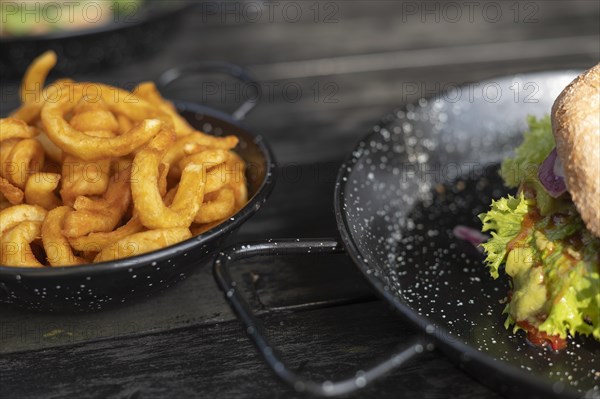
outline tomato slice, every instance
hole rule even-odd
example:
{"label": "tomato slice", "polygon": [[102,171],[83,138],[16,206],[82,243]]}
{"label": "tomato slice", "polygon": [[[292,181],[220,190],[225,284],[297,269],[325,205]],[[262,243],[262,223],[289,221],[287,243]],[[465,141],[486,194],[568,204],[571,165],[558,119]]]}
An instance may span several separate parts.
{"label": "tomato slice", "polygon": [[550,335],[544,332],[538,330],[537,328],[526,321],[520,321],[516,324],[527,332],[527,339],[534,345],[540,347],[550,346],[552,350],[557,351],[564,349],[568,345],[566,340],[557,335]]}

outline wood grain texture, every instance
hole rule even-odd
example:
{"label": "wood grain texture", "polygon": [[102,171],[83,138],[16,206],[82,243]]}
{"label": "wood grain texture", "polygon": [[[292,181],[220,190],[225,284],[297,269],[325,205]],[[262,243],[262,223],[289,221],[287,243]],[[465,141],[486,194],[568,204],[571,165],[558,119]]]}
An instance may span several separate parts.
{"label": "wood grain texture", "polygon": [[[280,398],[300,398],[306,396],[295,393],[275,379],[254,350],[237,321],[179,329],[170,332],[83,344],[22,354],[5,355],[0,360],[0,398],[49,398],[53,397],[86,398],[212,397],[241,398],[271,397]],[[352,376],[357,370],[357,365],[368,365],[389,354],[399,342],[415,334],[380,301],[288,314],[278,312],[264,318],[268,332],[292,367],[314,378],[330,379]],[[441,357],[433,353],[411,363],[379,383],[362,391],[360,397],[380,397],[386,395],[424,398],[497,397],[493,393],[474,382]]]}

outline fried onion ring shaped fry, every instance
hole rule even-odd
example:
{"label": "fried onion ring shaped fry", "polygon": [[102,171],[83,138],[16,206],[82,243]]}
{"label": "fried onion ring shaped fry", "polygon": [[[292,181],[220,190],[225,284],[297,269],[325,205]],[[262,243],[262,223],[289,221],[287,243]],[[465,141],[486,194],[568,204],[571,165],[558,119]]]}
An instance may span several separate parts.
{"label": "fried onion ring shaped fry", "polygon": [[22,222],[27,221],[42,222],[45,218],[47,214],[46,210],[39,206],[33,205],[22,204],[20,205],[15,205],[0,212],[0,235],[4,234],[4,232]]}
{"label": "fried onion ring shaped fry", "polygon": [[36,139],[12,139],[4,141],[0,150],[1,169],[0,174],[4,177],[11,183],[21,189],[24,188],[29,175],[41,171],[44,165],[45,159],[45,153],[41,144]]}
{"label": "fried onion ring shaped fry", "polygon": [[209,150],[194,155],[194,159],[187,160],[184,165],[179,166],[183,169],[181,179],[171,205],[165,206],[159,188],[159,167],[160,161],[168,146],[173,141],[166,138],[169,133],[165,131],[150,142],[147,147],[140,151],[134,159],[136,178],[132,179],[131,186],[134,207],[144,226],[150,229],[181,227],[189,227],[198,211],[203,200],[206,175],[206,170],[227,160],[228,154],[226,150]]}
{"label": "fried onion ring shaped fry", "polygon": [[118,132],[119,135],[123,134],[130,130],[134,125],[132,121],[124,115],[120,114],[118,116],[117,114],[117,119],[119,127]]}
{"label": "fried onion ring shaped fry", "polygon": [[56,101],[66,92],[68,92],[70,87],[69,85],[73,85],[74,81],[70,79],[59,79],[47,86],[42,91],[41,98],[38,98],[36,102],[23,103],[18,109],[11,113],[10,117],[21,120],[30,125],[34,125],[39,121],[41,110],[44,104],[49,101],[51,102]]}
{"label": "fried onion ring shaped fry", "polygon": [[34,138],[41,144],[44,149],[47,159],[53,162],[58,165],[62,164],[63,158],[63,151],[51,141],[45,133],[43,133]]}
{"label": "fried onion ring shaped fry", "polygon": [[163,98],[153,82],[142,82],[133,91],[137,96],[144,99],[171,117],[172,122],[175,133],[178,137],[186,135],[194,131],[193,127],[189,125],[185,118],[180,115],[173,104]]}
{"label": "fried onion ring shaped fry", "polygon": [[73,249],[84,252],[99,252],[106,247],[133,234],[143,231],[145,229],[136,214],[135,214],[126,224],[110,232],[105,232],[91,233],[85,236],[70,238],[69,241]]}
{"label": "fried onion ring shaped fry", "polygon": [[42,97],[42,91],[44,87],[47,76],[53,67],[56,65],[57,59],[56,53],[53,51],[47,51],[38,57],[37,57],[27,69],[23,78],[20,93],[20,99],[23,104],[36,103],[40,102]]}
{"label": "fried onion ring shaped fry", "polygon": [[174,180],[178,180],[181,175],[181,171],[179,168],[178,163],[185,157],[202,151],[208,149],[208,147],[200,145],[189,138],[190,136],[178,137],[175,142],[169,147],[162,160],[162,162],[170,164],[170,168],[168,176]]}
{"label": "fried onion ring shaped fry", "polygon": [[23,204],[24,195],[23,191],[19,188],[10,183],[6,178],[0,177],[0,192],[9,203],[13,205]]}
{"label": "fried onion ring shaped fry", "polygon": [[[66,154],[62,163],[62,184],[60,192],[61,197],[66,205],[72,206],[76,198],[80,196],[101,195],[107,190],[110,178],[110,172],[111,160],[107,159],[91,161],[86,161],[70,154]],[[86,133],[98,137],[114,137],[114,133],[110,131],[90,131]]]}
{"label": "fried onion ring shaped fry", "polygon": [[0,118],[0,141],[16,138],[21,139],[28,138],[32,138],[36,136],[38,132],[34,127],[30,126],[22,120],[15,118],[10,117],[8,118]]}
{"label": "fried onion ring shaped fry", "polygon": [[235,194],[232,188],[224,187],[215,193],[207,194],[207,201],[203,203],[194,219],[194,223],[202,224],[220,221],[229,217],[236,211]]}
{"label": "fried onion ring shaped fry", "polygon": [[180,164],[182,170],[182,176],[170,206],[164,204],[157,186],[156,173],[156,157],[148,153],[139,159],[139,169],[140,179],[132,182],[132,191],[135,207],[144,225],[149,228],[189,227],[203,202],[207,168],[225,162],[228,155],[227,151],[221,150],[208,150],[193,156],[193,160],[186,161],[184,165]]}
{"label": "fried onion ring shaped fry", "polygon": [[69,122],[73,128],[83,132],[92,131],[108,131],[114,133],[118,133],[119,125],[117,119],[110,111],[104,100],[101,97],[95,98],[82,97],[72,111],[73,114]]}
{"label": "fried onion ring shaped fry", "polygon": [[180,170],[178,166],[179,161],[188,155],[195,154],[210,148],[226,149],[227,150],[235,148],[240,140],[236,136],[214,137],[198,131],[177,138],[175,142],[168,150],[164,157],[163,162],[171,164],[171,169],[169,173],[169,178],[178,178],[180,175]]}
{"label": "fried onion ring shaped fry", "polygon": [[75,107],[75,102],[69,101],[71,96],[64,96],[58,101],[53,103],[47,102],[42,109],[41,116],[45,129],[50,140],[64,151],[87,161],[91,161],[124,156],[129,154],[147,142],[159,132],[163,124],[159,119],[146,119],[140,122],[127,132],[118,136],[108,138],[92,136],[74,128],[63,117]]}
{"label": "fried onion ring shaped fry", "polygon": [[25,199],[28,204],[37,205],[42,207],[47,210],[53,209],[61,205],[60,199],[56,196],[55,191],[61,179],[61,175],[55,173],[43,172],[31,174],[28,179],[24,191]]}
{"label": "fried onion ring shaped fry", "polygon": [[9,266],[20,267],[44,267],[35,257],[31,248],[31,243],[40,237],[42,222],[38,221],[23,221],[6,231],[0,238],[0,264]]}
{"label": "fried onion ring shaped fry", "polygon": [[229,157],[226,163],[217,166],[211,169],[208,173],[206,182],[205,193],[207,194],[215,192],[226,186],[228,186],[234,189],[236,200],[236,210],[240,209],[246,204],[248,195],[247,190],[247,184],[245,174],[245,163],[236,153],[229,151]]}
{"label": "fried onion ring shaped fry", "polygon": [[111,178],[108,188],[101,199],[93,199],[83,196],[77,197],[74,204],[75,211],[71,213],[66,217],[63,230],[63,234],[68,238],[79,237],[95,232],[108,232],[114,229],[125,214],[131,202],[131,192],[130,188],[131,174],[131,166],[127,169],[114,174]]}
{"label": "fried onion ring shaped fry", "polygon": [[227,175],[227,185],[233,189],[234,191],[236,201],[236,212],[245,206],[248,201],[248,186],[246,176],[246,164],[242,158],[238,154],[231,152],[230,154],[230,158],[227,163],[229,170],[234,170],[236,173]]}
{"label": "fried onion ring shaped fry", "polygon": [[42,225],[41,232],[42,241],[48,262],[52,266],[71,266],[86,263],[85,259],[78,257],[74,254],[67,238],[63,235],[62,231],[65,219],[73,210],[67,206],[60,206],[48,212],[48,213]]}
{"label": "fried onion ring shaped fry", "polygon": [[127,257],[134,256],[153,251],[172,245],[185,240],[191,237],[191,233],[189,229],[184,227],[178,227],[174,228],[151,230],[134,234],[124,238],[104,248],[94,259],[94,263],[102,262]]}

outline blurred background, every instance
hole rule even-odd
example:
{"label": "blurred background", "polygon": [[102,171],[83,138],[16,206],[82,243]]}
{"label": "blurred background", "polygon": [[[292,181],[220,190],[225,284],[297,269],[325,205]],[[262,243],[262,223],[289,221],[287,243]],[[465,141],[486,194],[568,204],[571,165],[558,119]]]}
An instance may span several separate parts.
{"label": "blurred background", "polygon": [[[59,53],[59,63],[53,77],[71,76],[106,81],[132,88],[138,81],[155,79],[166,69],[204,60],[229,61],[245,67],[261,81],[262,103],[247,123],[266,133],[281,161],[305,163],[320,160],[338,160],[348,152],[356,139],[384,114],[399,106],[423,96],[430,96],[453,86],[506,74],[553,69],[586,68],[599,60],[599,2],[591,0],[557,1],[310,1],[251,1],[92,0],[78,1],[2,1],[0,70],[2,85],[2,110],[5,114],[14,104],[17,83],[32,58],[50,47]],[[242,85],[222,77],[204,75],[186,79],[173,86],[167,95],[203,103],[230,111],[239,103],[255,94]],[[340,135],[349,136],[347,140],[338,141]]]}

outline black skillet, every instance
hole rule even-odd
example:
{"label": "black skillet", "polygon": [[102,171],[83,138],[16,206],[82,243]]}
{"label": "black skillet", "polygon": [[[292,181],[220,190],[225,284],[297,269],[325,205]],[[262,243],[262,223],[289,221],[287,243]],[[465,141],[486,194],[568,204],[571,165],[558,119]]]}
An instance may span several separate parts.
{"label": "black skillet", "polygon": [[[231,116],[225,113],[193,103],[175,102],[181,114],[196,128],[215,135],[236,135],[241,140],[235,150],[246,161],[248,185],[250,199],[246,206],[232,217],[207,232],[170,247],[150,253],[115,261],[69,267],[35,268],[21,268],[0,266],[0,302],[32,310],[81,312],[98,310],[148,296],[171,286],[184,279],[199,268],[211,263],[223,241],[253,215],[267,199],[274,185],[274,158],[268,145],[260,135],[251,132],[240,122],[258,101],[258,93],[240,106]],[[213,62],[203,62],[169,70],[162,74],[157,83],[160,87],[164,87],[184,74],[221,72],[229,74],[256,89],[256,83],[244,70],[232,64]]]}
{"label": "black skillet", "polygon": [[[278,376],[298,390],[321,396],[333,396],[350,393],[435,346],[479,380],[508,397],[552,398],[557,397],[598,397],[600,381],[600,345],[591,339],[573,338],[566,350],[556,353],[527,344],[523,334],[505,330],[502,299],[508,294],[507,279],[492,280],[483,264],[483,255],[471,244],[454,237],[453,230],[458,224],[480,229],[477,215],[488,208],[492,199],[507,194],[497,173],[499,164],[521,141],[527,114],[539,116],[549,113],[554,98],[576,74],[567,71],[523,75],[493,80],[466,87],[456,87],[435,98],[422,100],[390,115],[358,144],[339,172],[334,201],[340,239],[305,240],[275,240],[231,247],[216,259],[214,269],[216,279],[262,355]],[[228,271],[230,262],[259,255],[343,252],[345,250],[379,294],[423,334],[404,344],[391,357],[354,377],[340,382],[314,382],[289,369],[269,342],[260,323],[236,289]]]}
{"label": "black skillet", "polygon": [[[45,34],[20,37],[0,37],[0,75],[5,79],[19,79],[35,57],[47,50],[53,50],[59,55],[55,71],[62,75],[70,76],[77,73],[122,65],[138,59],[143,56],[154,53],[164,44],[179,25],[180,20],[194,4],[188,0],[146,0],[136,9],[125,1],[120,3],[118,14],[113,15],[110,23],[101,26],[68,31],[58,31]],[[52,9],[52,2],[47,5]],[[33,1],[29,6],[34,7]],[[95,9],[91,8],[90,13]]]}

